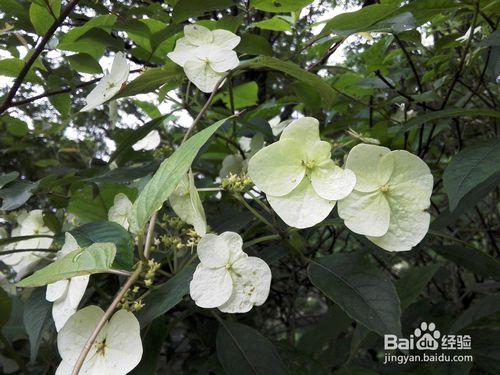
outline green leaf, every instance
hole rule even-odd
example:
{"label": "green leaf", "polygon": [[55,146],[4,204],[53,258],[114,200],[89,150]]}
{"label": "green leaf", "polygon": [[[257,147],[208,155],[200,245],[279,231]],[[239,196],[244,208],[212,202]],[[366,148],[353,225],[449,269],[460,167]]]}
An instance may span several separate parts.
{"label": "green leaf", "polygon": [[134,243],[130,233],[125,230],[122,226],[114,222],[103,221],[86,224],[70,231],[77,241],[80,247],[87,247],[95,243],[113,243],[116,247],[116,255],[113,264],[113,268],[131,270],[134,262]]}
{"label": "green leaf", "polygon": [[30,7],[29,14],[31,22],[33,25],[37,34],[43,36],[56,20],[49,10],[44,6],[39,5],[33,2]]}
{"label": "green leaf", "polygon": [[138,319],[143,327],[147,325],[157,318],[161,316],[177,305],[181,301],[183,297],[189,293],[189,284],[192,278],[196,265],[190,265],[164,283],[155,288],[145,299],[145,307],[138,312]]}
{"label": "green leaf", "polygon": [[161,164],[158,170],[144,188],[135,202],[130,213],[129,218],[130,227],[132,232],[137,232],[142,230],[155,211],[159,210],[175,188],[180,180],[187,172],[200,149],[215,132],[227,119],[223,119],[194,135],[183,144],[167,159]]}
{"label": "green leaf", "polygon": [[[234,108],[239,109],[250,106],[256,105],[258,101],[258,86],[256,82],[252,81],[253,82],[248,82],[233,88],[233,92]],[[229,92],[225,91],[216,96],[215,100],[220,99],[223,101],[226,107],[230,108],[230,97]]]}
{"label": "green leaf", "polygon": [[11,184],[7,187],[0,190],[0,198],[2,198],[2,205],[0,208],[0,210],[13,210],[18,208],[24,204],[31,197],[33,193],[38,187],[38,183],[32,183],[24,181],[19,181]]}
{"label": "green leaf", "polygon": [[9,173],[0,175],[0,189],[2,188],[9,183],[15,180],[19,175],[19,173],[15,171]]}
{"label": "green leaf", "polygon": [[435,120],[446,118],[450,118],[464,116],[470,117],[483,116],[487,116],[496,118],[500,118],[500,112],[498,111],[487,109],[472,109],[452,108],[442,110],[430,112],[419,116],[414,118],[402,125],[400,132],[400,134],[405,133],[421,125],[423,125]]}
{"label": "green leaf", "polygon": [[433,265],[423,266],[409,269],[403,274],[401,278],[396,281],[396,287],[401,303],[401,309],[404,311],[409,305],[413,303],[424,289],[440,267],[437,263]]}
{"label": "green leaf", "polygon": [[481,319],[497,313],[500,311],[500,294],[485,296],[477,300],[474,304],[461,314],[450,329],[449,333],[452,334],[457,333],[469,326],[473,323]]}
{"label": "green leaf", "polygon": [[254,69],[266,68],[280,71],[287,74],[304,83],[306,83],[314,87],[318,92],[322,98],[323,106],[327,107],[333,104],[333,100],[337,95],[333,88],[317,75],[309,72],[301,68],[297,65],[291,62],[286,62],[272,57],[260,56],[248,62],[249,66]]}
{"label": "green leaf", "polygon": [[295,12],[305,7],[313,2],[312,0],[250,0],[250,7],[260,10],[268,12],[278,13],[287,12]]}
{"label": "green leaf", "polygon": [[448,246],[437,246],[433,248],[435,252],[453,262],[457,265],[469,270],[477,274],[488,278],[492,278],[496,280],[500,280],[500,262],[487,254],[477,249],[452,245]]}
{"label": "green leaf", "polygon": [[251,26],[266,30],[279,31],[277,32],[286,31],[290,31],[291,29],[291,24],[287,21],[281,17],[275,16],[275,17],[254,23],[249,26]]}
{"label": "green leaf", "polygon": [[12,301],[7,293],[1,288],[0,289],[0,329],[2,328],[9,319],[11,314],[12,308]]}
{"label": "green leaf", "polygon": [[358,255],[351,253],[336,254],[320,258],[309,265],[308,272],[310,281],[328,297],[337,304],[352,318],[380,335],[389,334],[395,334],[400,338],[401,332],[400,314],[401,315],[400,301],[393,284],[385,274],[361,261]]}
{"label": "green leaf", "polygon": [[71,101],[70,94],[68,93],[61,93],[61,94],[49,96],[49,98],[48,98],[50,102],[54,107],[61,115],[64,118],[69,116],[71,108]]}
{"label": "green leaf", "polygon": [[104,273],[111,269],[116,253],[116,246],[111,243],[96,243],[86,248],[80,249],[71,252],[62,258],[37,271],[32,275],[24,279],[17,283],[17,287],[36,287],[46,285],[61,280],[67,279],[76,276],[89,275],[97,273]]}
{"label": "green leaf", "polygon": [[226,321],[220,321],[221,324],[217,333],[216,342],[217,356],[227,375],[267,375],[271,374],[276,375],[285,374],[289,373],[273,344],[257,330],[239,323]]}
{"label": "green leaf", "polygon": [[450,210],[454,211],[461,199],[468,193],[480,184],[492,177],[500,173],[500,138],[493,138],[467,147],[454,156],[443,174],[443,183],[449,199]]}
{"label": "green leaf", "polygon": [[179,23],[188,19],[196,17],[203,15],[208,12],[215,10],[228,8],[235,5],[232,0],[179,0],[175,5],[173,10],[172,17],[173,22]]}
{"label": "green leaf", "polygon": [[272,56],[273,52],[272,48],[268,41],[263,37],[259,35],[248,33],[241,34],[241,39],[240,43],[236,46],[235,51],[241,54],[255,55],[259,55]]}
{"label": "green leaf", "polygon": [[17,118],[8,116],[3,116],[1,121],[6,123],[6,128],[7,132],[17,137],[22,137],[28,134],[29,131],[28,126],[25,122]]}
{"label": "green leaf", "polygon": [[30,347],[30,362],[34,362],[36,359],[41,342],[42,342],[45,331],[49,328],[52,323],[51,310],[51,303],[46,300],[45,295],[45,289],[36,289],[30,296],[26,302],[23,314],[23,322],[29,337]]}
{"label": "green leaf", "polygon": [[165,316],[161,316],[153,321],[151,325],[145,332],[142,338],[143,348],[143,355],[139,364],[130,373],[130,375],[151,375],[158,374],[158,363],[163,347],[163,343],[169,334],[171,329],[167,323],[167,319]]}
{"label": "green leaf", "polygon": [[83,25],[72,29],[68,32],[63,35],[60,40],[60,44],[74,42],[81,38],[85,34],[94,28],[99,28],[110,32],[112,26],[114,25],[117,19],[116,15],[109,14],[107,15],[98,16],[92,18]]}
{"label": "green leaf", "polygon": [[98,74],[102,73],[102,69],[100,65],[91,55],[84,53],[80,53],[65,57],[70,64],[76,71],[85,73],[94,74]]}
{"label": "green leaf", "polygon": [[[0,76],[4,76],[16,78],[24,67],[25,63],[23,60],[16,58],[9,58],[7,59],[0,60]],[[42,84],[42,80],[36,75],[33,66],[29,71],[25,78],[26,81],[31,82]]]}
{"label": "green leaf", "polygon": [[182,70],[178,65],[171,63],[166,63],[162,68],[152,68],[147,70],[138,77],[126,85],[115,97],[116,98],[132,96],[139,94],[152,92],[170,81],[174,79],[178,81],[180,76],[182,76]]}

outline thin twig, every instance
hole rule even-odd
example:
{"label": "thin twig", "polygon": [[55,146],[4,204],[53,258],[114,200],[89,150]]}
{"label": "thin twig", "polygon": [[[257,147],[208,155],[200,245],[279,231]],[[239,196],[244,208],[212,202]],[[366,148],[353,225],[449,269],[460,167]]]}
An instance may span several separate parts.
{"label": "thin twig", "polygon": [[10,105],[17,92],[31,68],[55,32],[74,8],[77,4],[79,0],[71,0],[63,10],[57,20],[52,24],[43,37],[40,42],[34,50],[33,53],[23,67],[13,84],[0,108],[0,114],[10,107]]}

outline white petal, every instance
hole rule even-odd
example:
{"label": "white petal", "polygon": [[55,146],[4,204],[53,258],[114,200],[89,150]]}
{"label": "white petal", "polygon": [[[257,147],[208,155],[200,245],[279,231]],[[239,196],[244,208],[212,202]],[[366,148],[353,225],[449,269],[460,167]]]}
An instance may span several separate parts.
{"label": "white petal", "polygon": [[195,302],[197,306],[204,308],[212,308],[217,307],[225,303],[231,295],[233,288],[233,284],[230,273],[224,267],[216,269],[211,268],[207,268],[200,263],[197,267],[193,275],[193,279],[190,283],[190,296]]}
{"label": "white petal", "polygon": [[229,31],[221,29],[217,29],[212,31],[213,40],[212,43],[213,44],[221,49],[233,49],[241,42],[241,38],[235,34]]}
{"label": "white petal", "polygon": [[79,248],[79,246],[76,240],[71,234],[70,232],[66,232],[65,235],[65,240],[64,244],[61,249],[58,253],[58,259]]}
{"label": "white petal", "polygon": [[114,205],[109,209],[108,214],[108,220],[112,222],[116,222],[128,230],[129,226],[128,215],[132,207],[132,203],[126,195],[122,193],[117,193],[114,198]]}
{"label": "white petal", "polygon": [[231,273],[233,278],[233,292],[227,302],[218,307],[222,312],[233,313],[241,313],[248,312],[254,306],[260,306],[265,302],[269,294],[272,275],[269,267],[266,262],[259,258],[255,257],[248,257],[237,261],[233,264]]}
{"label": "white petal", "polygon": [[319,196],[313,188],[308,178],[304,178],[300,185],[287,195],[278,197],[267,195],[268,202],[274,210],[281,218],[285,223],[292,227],[301,228],[306,228],[311,227],[325,219],[329,215],[335,204],[335,201],[327,200]]}
{"label": "white petal", "polygon": [[344,167],[351,170],[356,174],[356,183],[355,190],[362,192],[370,192],[375,190],[387,183],[392,172],[392,167],[388,164],[384,164],[385,168],[381,168],[379,164],[382,157],[391,152],[388,148],[380,146],[365,144],[358,144],[350,150]]}
{"label": "white petal", "polygon": [[281,196],[289,193],[300,184],[305,175],[306,169],[303,163],[306,157],[301,145],[297,141],[286,139],[288,140],[279,141],[260,150],[250,159],[248,167],[248,172],[255,185],[267,194],[275,196]]}
{"label": "white petal", "polygon": [[396,150],[385,156],[381,159],[381,164],[387,163],[392,164],[392,173],[388,182],[390,191],[394,188],[401,186],[406,189],[406,188],[417,187],[424,192],[430,197],[432,193],[433,185],[433,177],[427,164],[417,156],[403,150]]}
{"label": "white petal", "polygon": [[113,97],[121,88],[121,83],[114,81],[112,76],[108,74],[101,79],[93,90],[87,95],[86,99],[87,105],[82,108],[79,112],[84,112],[89,111],[97,107]]}
{"label": "white petal", "polygon": [[171,52],[166,55],[175,63],[183,67],[187,61],[192,59],[196,51],[197,47],[187,42],[186,38],[182,38],[177,40],[175,49]]}
{"label": "white petal", "polygon": [[212,49],[208,55],[207,58],[209,62],[211,67],[215,72],[222,73],[233,69],[238,66],[239,62],[236,52],[229,50],[216,50]]}
{"label": "white petal", "polygon": [[319,128],[319,124],[318,120],[312,117],[303,117],[293,121],[283,130],[280,140],[288,139],[292,139],[302,143],[306,149],[310,149],[312,145],[316,142],[320,141]]}
{"label": "white petal", "polygon": [[243,241],[240,235],[234,232],[228,232],[230,231],[221,233],[219,236],[225,243],[230,253],[229,259],[228,263],[232,263],[241,258],[247,257],[247,254],[243,252],[242,248],[243,246]]}
{"label": "white petal", "polygon": [[198,235],[202,236],[206,234],[206,227],[207,227],[204,209],[194,182],[194,177],[191,170],[181,180],[176,188],[169,198],[169,202],[172,208],[179,218],[189,224],[193,225],[194,228]]}
{"label": "white petal", "polygon": [[230,258],[230,250],[226,242],[221,237],[214,234],[207,234],[201,238],[197,246],[197,253],[199,258],[201,262],[204,266],[213,268],[220,267],[224,267],[228,262]]}
{"label": "white petal", "polygon": [[196,59],[187,61],[184,65],[184,71],[189,80],[194,84],[203,92],[207,93],[211,93],[215,89],[218,82],[225,74],[214,71],[207,62]]}
{"label": "white petal", "polygon": [[426,211],[430,204],[428,192],[422,190],[417,187],[399,187],[389,191],[387,196],[391,211],[390,225],[386,234],[381,237],[368,237],[368,239],[384,249],[390,251],[405,251],[409,250],[420,242],[425,236],[428,230],[430,221],[430,214]]}
{"label": "white petal", "polygon": [[[142,343],[140,335],[140,326],[138,321],[134,314],[123,309],[116,312],[111,318],[107,327],[106,342],[106,348],[104,357],[106,374],[126,374],[136,367],[139,363],[141,359],[143,351]],[[102,372],[98,372],[94,368],[95,374],[105,374]]]}
{"label": "white petal", "polygon": [[52,308],[52,315],[55,325],[57,333],[63,328],[65,324],[72,315],[76,313],[77,309],[71,305],[69,298],[63,298],[54,302]]}
{"label": "white petal", "polygon": [[145,137],[135,143],[132,147],[135,151],[144,150],[153,150],[157,148],[161,142],[161,138],[159,132],[156,130],[152,130],[154,131],[149,132]]}
{"label": "white petal", "polygon": [[69,301],[72,307],[77,308],[86,290],[89,281],[90,275],[85,275],[83,276],[77,276],[70,279],[70,281],[66,297]]}
{"label": "white petal", "polygon": [[311,175],[311,182],[314,189],[322,198],[332,200],[339,200],[348,196],[352,191],[356,183],[356,176],[350,169],[343,169],[335,165],[334,161],[330,160],[318,167],[313,169]]}
{"label": "white petal", "polygon": [[389,227],[390,215],[390,208],[384,193],[377,191],[369,193],[365,193],[354,190],[350,195],[338,202],[338,212],[340,217],[344,220],[344,224],[351,230],[356,233],[371,236],[381,236],[385,234]]}
{"label": "white petal", "polygon": [[213,35],[211,31],[207,28],[203,26],[194,24],[184,26],[184,34],[187,41],[192,44],[198,46],[208,44],[213,42]]}
{"label": "white petal", "polygon": [[118,52],[115,56],[112,65],[110,73],[111,79],[117,86],[121,87],[123,83],[127,81],[130,69],[126,58],[124,53]]}
{"label": "white petal", "polygon": [[25,215],[23,215],[18,218],[18,222],[21,227],[21,235],[27,235],[34,234],[34,232],[40,230],[43,226],[44,228],[43,214],[42,210],[37,209],[29,212]]}
{"label": "white petal", "polygon": [[[55,374],[56,375],[70,375],[72,374],[73,366],[68,363],[64,361],[61,361],[61,362],[57,368]],[[82,371],[79,372],[82,373]]]}
{"label": "white petal", "polygon": [[[104,311],[99,307],[94,305],[90,305],[78,311],[70,317],[59,333],[57,339],[57,344],[60,355],[64,361],[71,365],[75,364],[83,347],[101,318],[104,314]],[[90,358],[94,356],[96,352],[95,346],[93,346],[88,354],[87,358]],[[97,341],[101,341],[105,335],[105,328],[100,333],[97,338]]]}
{"label": "white petal", "polygon": [[330,161],[331,153],[331,147],[330,143],[323,141],[317,141],[315,142],[311,142],[307,143],[308,147],[306,150],[307,157],[307,161],[312,161],[316,165],[317,165]]}
{"label": "white petal", "polygon": [[46,294],[46,300],[52,302],[53,302],[65,296],[66,294],[69,283],[69,280],[60,280],[58,281],[47,285]]}

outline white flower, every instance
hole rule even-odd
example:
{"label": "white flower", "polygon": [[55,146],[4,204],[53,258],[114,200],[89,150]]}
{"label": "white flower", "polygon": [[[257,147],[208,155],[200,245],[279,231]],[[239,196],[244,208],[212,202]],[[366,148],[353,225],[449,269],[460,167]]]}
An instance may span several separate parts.
{"label": "white flower", "polygon": [[268,121],[271,128],[272,132],[274,136],[277,136],[282,133],[283,130],[293,121],[292,119],[288,119],[283,121],[280,120],[280,116],[277,116]]}
{"label": "white flower", "polygon": [[[125,310],[119,310],[110,319],[99,333],[83,364],[80,374],[85,375],[121,375],[126,374],[136,367],[142,356],[143,349],[140,334],[139,322],[132,313]],[[100,307],[91,305],[84,308],[72,315],[59,333],[57,339],[58,348],[62,361],[56,371],[56,375],[70,375],[75,364],[87,340],[105,312]]]}
{"label": "white flower", "polygon": [[169,198],[169,203],[174,211],[180,219],[193,226],[198,235],[202,236],[206,234],[206,226],[207,228],[205,213],[204,209],[195,185],[192,171],[190,170],[181,180]]}
{"label": "white flower", "polygon": [[[469,27],[465,34],[462,36],[455,39],[457,41],[461,42],[465,42],[469,39],[471,35],[472,29],[473,28]],[[479,26],[475,28],[473,32],[475,34],[481,30],[481,26]]]}
{"label": "white flower", "polygon": [[[19,280],[27,274],[48,254],[43,252],[25,251],[27,252],[18,252],[0,256],[0,261],[11,267],[16,274],[15,281]],[[48,227],[44,226],[42,210],[34,210],[28,213],[24,212],[18,215],[17,220],[18,226],[12,230],[11,237],[37,235],[47,235],[52,236],[53,234]],[[4,250],[39,249],[46,249],[51,246],[53,239],[49,237],[41,237],[24,240],[5,246]]]}
{"label": "white flower", "polygon": [[289,124],[283,131],[279,141],[260,150],[249,161],[248,172],[255,185],[266,194],[269,203],[277,214],[290,226],[298,228],[305,228],[310,227],[324,220],[332,210],[337,200],[343,199],[350,194],[355,184],[356,178],[352,170],[339,168],[331,158],[331,145],[327,142],[321,141],[319,135],[319,124],[316,119],[309,117],[304,117]]}
{"label": "white flower", "polygon": [[183,67],[185,73],[189,80],[195,84],[202,91],[208,93],[212,92],[215,88],[216,83],[224,76],[226,72],[236,67],[239,62],[237,55],[233,50],[239,43],[241,38],[229,31],[220,29],[211,31],[206,27],[199,25],[186,25],[184,28],[184,37],[177,41],[174,51],[170,52],[167,56],[175,63]]}
{"label": "white flower", "polygon": [[109,209],[108,214],[108,221],[115,222],[123,226],[127,231],[129,227],[128,215],[132,207],[132,203],[125,194],[121,193],[117,193],[114,198],[114,205]]}
{"label": "white flower", "polygon": [[346,198],[339,202],[338,209],[339,216],[345,221],[345,225],[354,232],[364,235],[370,240],[382,248],[389,251],[404,251],[409,250],[421,241],[427,232],[430,220],[430,216],[428,212],[433,185],[433,178],[427,165],[418,157],[404,150],[391,151],[387,148],[375,145],[359,144],[350,151],[345,166],[355,172],[357,181],[353,192]]}
{"label": "white flower", "polygon": [[152,130],[154,131],[149,132],[145,137],[135,143],[132,147],[135,151],[144,150],[153,150],[157,148],[161,142],[161,138],[159,132],[156,130]]}
{"label": "white flower", "polygon": [[262,259],[255,257],[249,257],[242,249],[243,242],[240,236],[233,232],[225,232],[220,235],[208,234],[201,238],[197,248],[200,263],[197,267],[190,285],[190,295],[197,305],[204,308],[217,308],[223,312],[232,313],[241,313],[248,312],[254,306],[260,306],[265,302],[269,294],[271,279],[271,271],[269,267]]}
{"label": "white flower", "polygon": [[[47,285],[46,294],[46,299],[51,302],[53,302],[52,313],[56,329],[59,332],[66,322],[77,310],[79,304],[85,292],[89,279],[89,275],[77,276],[69,279],[61,280],[51,284]],[[65,242],[62,248],[57,255],[57,259],[59,259],[71,252],[79,248],[78,244],[73,236],[68,232],[65,233]]]}
{"label": "white flower", "polygon": [[79,111],[83,112],[92,110],[112,98],[121,88],[123,84],[127,81],[129,73],[129,67],[125,56],[122,52],[118,52],[114,58],[110,72],[105,74],[103,78],[98,83],[94,89],[88,94],[85,100],[87,104]]}

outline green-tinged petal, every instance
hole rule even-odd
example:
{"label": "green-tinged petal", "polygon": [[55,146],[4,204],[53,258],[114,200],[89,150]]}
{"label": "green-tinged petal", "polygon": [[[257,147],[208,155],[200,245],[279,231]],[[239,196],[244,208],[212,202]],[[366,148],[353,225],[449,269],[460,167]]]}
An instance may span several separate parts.
{"label": "green-tinged petal", "polygon": [[209,63],[197,59],[187,61],[184,65],[184,71],[189,80],[198,87],[201,91],[206,93],[210,93],[214,90],[217,83],[226,73],[218,73],[212,69]]}
{"label": "green-tinged petal", "polygon": [[182,38],[177,40],[175,47],[173,51],[166,55],[175,63],[183,67],[185,63],[193,58],[193,55],[197,47],[189,43],[186,38]]}
{"label": "green-tinged petal", "polygon": [[356,183],[355,173],[348,169],[343,169],[335,165],[334,161],[330,160],[313,169],[311,175],[311,182],[314,189],[322,198],[330,200],[339,200],[348,196],[352,191]]}
{"label": "green-tinged petal", "polygon": [[202,264],[206,267],[212,268],[223,267],[229,262],[230,256],[230,249],[226,242],[223,238],[214,234],[205,234],[200,240],[197,246],[197,253],[200,260]]}
{"label": "green-tinged petal", "polygon": [[245,313],[252,309],[253,306],[260,306],[265,302],[269,294],[271,281],[271,271],[266,262],[259,258],[255,257],[249,257],[239,260],[232,265],[232,270],[231,274],[233,281],[233,291],[228,301],[217,308],[223,312],[230,313]]}
{"label": "green-tinged petal", "polygon": [[401,186],[406,190],[412,187],[417,187],[425,193],[427,194],[427,204],[433,188],[433,177],[427,164],[417,156],[404,150],[396,150],[385,156],[381,159],[381,164],[392,164],[392,173],[388,183],[390,189],[396,188]]}
{"label": "green-tinged petal", "polygon": [[238,66],[239,62],[236,52],[229,50],[212,50],[208,53],[207,58],[212,69],[217,72],[222,73],[227,71],[233,69]]}
{"label": "green-tinged petal", "polygon": [[233,288],[233,284],[230,273],[224,268],[212,269],[214,268],[206,268],[203,264],[199,264],[194,272],[192,281],[190,283],[190,296],[195,302],[197,306],[204,308],[215,308],[225,303],[231,296]]}
{"label": "green-tinged petal", "polygon": [[293,191],[286,195],[278,197],[267,195],[267,199],[274,210],[281,218],[285,223],[292,227],[301,228],[306,228],[311,227],[325,219],[329,214],[335,205],[335,201],[327,200],[319,196],[313,188],[309,180],[306,177]]}
{"label": "green-tinged petal", "polygon": [[356,174],[356,183],[355,190],[362,192],[371,192],[386,184],[390,177],[392,172],[392,167],[388,164],[384,164],[384,168],[380,168],[379,164],[382,157],[391,152],[388,148],[380,146],[365,144],[358,144],[350,150],[344,167],[351,170]]}
{"label": "green-tinged petal", "polygon": [[390,208],[387,199],[382,192],[377,191],[369,193],[364,193],[355,190],[344,199],[338,202],[338,210],[339,216],[343,219],[346,226],[355,233],[371,236],[381,236],[385,234],[389,228],[390,216]]}
{"label": "green-tinged petal", "polygon": [[232,49],[236,47],[240,42],[241,38],[235,34],[229,31],[221,29],[217,29],[212,31],[213,40],[212,43],[216,46],[221,49]]}
{"label": "green-tinged petal", "polygon": [[306,151],[307,155],[307,161],[311,163],[311,165],[316,165],[324,163],[331,159],[331,146],[330,142],[320,141],[309,143]]}
{"label": "green-tinged petal", "polygon": [[311,147],[313,143],[320,141],[319,128],[319,123],[317,119],[310,117],[303,117],[293,121],[283,130],[280,140],[288,139],[292,139],[302,143],[306,149]]}
{"label": "green-tinged petal", "polygon": [[298,142],[291,140],[281,140],[258,151],[249,161],[248,170],[250,176],[256,186],[267,194],[275,196],[281,196],[290,192],[297,187],[304,177],[306,169],[302,162],[306,157],[301,146]]}
{"label": "green-tinged petal", "polygon": [[384,249],[390,251],[405,251],[409,250],[420,242],[425,236],[428,230],[430,221],[430,215],[427,211],[430,202],[428,192],[415,187],[399,187],[389,192],[387,196],[391,211],[390,225],[386,234],[380,237],[368,237],[372,242]]}
{"label": "green-tinged petal", "polygon": [[184,28],[184,34],[187,41],[193,45],[198,46],[208,44],[213,42],[213,35],[211,31],[207,28],[203,26],[199,25],[185,25]]}

